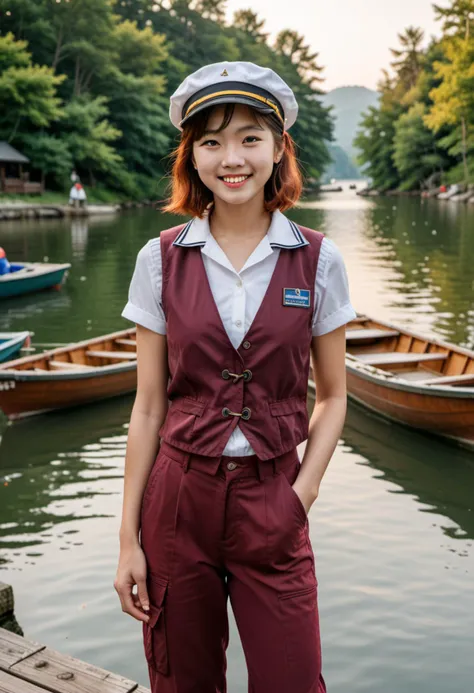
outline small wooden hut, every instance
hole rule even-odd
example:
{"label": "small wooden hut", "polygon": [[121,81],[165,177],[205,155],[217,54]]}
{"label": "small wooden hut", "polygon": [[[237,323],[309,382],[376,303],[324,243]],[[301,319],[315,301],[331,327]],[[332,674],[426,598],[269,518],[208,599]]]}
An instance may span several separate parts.
{"label": "small wooden hut", "polygon": [[43,185],[39,182],[30,182],[29,177],[29,172],[23,170],[24,165],[28,165],[30,163],[28,158],[15,149],[5,141],[0,141],[0,192],[7,194],[43,194]]}

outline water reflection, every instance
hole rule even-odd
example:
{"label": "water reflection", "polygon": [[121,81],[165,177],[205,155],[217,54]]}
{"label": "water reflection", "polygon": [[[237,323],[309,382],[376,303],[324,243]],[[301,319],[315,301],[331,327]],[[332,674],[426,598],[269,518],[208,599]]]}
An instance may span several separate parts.
{"label": "water reflection", "polygon": [[342,438],[352,451],[365,458],[366,464],[381,473],[374,477],[396,483],[400,488],[399,492],[411,495],[420,503],[424,505],[423,512],[429,512],[447,517],[454,525],[439,527],[444,534],[455,539],[474,539],[474,533],[474,456],[468,452],[371,415],[354,403],[350,403]]}
{"label": "water reflection", "polygon": [[393,270],[386,280],[392,294],[389,305],[410,313],[408,320],[416,324],[418,312],[431,314],[432,331],[460,345],[471,347],[474,343],[473,285],[474,281],[474,238],[472,231],[474,216],[468,206],[442,203],[437,201],[405,200],[394,203],[390,200],[382,200],[377,206],[366,210],[365,236],[373,242],[377,249],[366,262],[367,267],[373,268],[374,264],[381,264]]}
{"label": "water reflection", "polygon": [[[0,330],[4,331],[13,330],[18,331],[22,329],[31,329],[32,321],[37,321],[44,320],[44,314],[48,312],[48,319],[54,316],[59,322],[68,318],[71,306],[71,298],[67,291],[66,286],[62,286],[59,290],[55,289],[46,290],[33,295],[29,294],[23,295],[2,300],[0,316]],[[24,324],[24,328],[19,326]]]}
{"label": "water reflection", "polygon": [[[29,552],[28,556],[42,556],[40,545],[49,542],[51,528],[64,522],[110,516],[97,510],[91,502],[95,498],[113,493],[107,486],[111,480],[122,478],[127,433],[126,428],[134,397],[127,396],[68,411],[58,412],[21,421],[4,427],[0,439],[0,548],[11,550],[36,546],[35,553]],[[78,528],[68,531],[69,535],[78,532]]]}
{"label": "water reflection", "polygon": [[87,217],[78,217],[71,220],[71,243],[73,255],[77,260],[84,260],[86,254],[89,228],[89,222]]}

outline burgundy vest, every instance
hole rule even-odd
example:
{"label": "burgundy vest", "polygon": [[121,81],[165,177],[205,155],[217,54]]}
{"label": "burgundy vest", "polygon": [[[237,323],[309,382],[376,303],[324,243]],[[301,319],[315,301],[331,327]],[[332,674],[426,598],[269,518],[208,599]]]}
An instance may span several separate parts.
{"label": "burgundy vest", "polygon": [[[168,360],[170,375],[168,387],[169,409],[159,435],[167,442],[183,450],[206,456],[220,456],[237,424],[261,460],[268,460],[289,451],[308,437],[308,417],[306,401],[309,369],[315,278],[323,234],[299,226],[309,245],[293,249],[282,249],[265,295],[252,324],[238,349],[234,348],[225,330],[212,294],[202,257],[200,247],[182,247],[172,245],[183,225],[162,232],[160,236],[162,255],[163,277],[162,301],[167,323]],[[310,289],[310,307],[283,306],[284,288]]]}

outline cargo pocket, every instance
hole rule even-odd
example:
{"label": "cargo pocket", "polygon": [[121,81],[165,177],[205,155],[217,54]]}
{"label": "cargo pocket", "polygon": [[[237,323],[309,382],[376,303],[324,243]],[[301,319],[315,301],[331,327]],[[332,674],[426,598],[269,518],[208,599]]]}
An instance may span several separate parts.
{"label": "cargo pocket", "polygon": [[164,676],[168,676],[169,672],[168,650],[167,645],[165,610],[165,601],[168,584],[166,580],[150,575],[148,579],[148,590],[150,601],[150,619],[148,623],[143,623],[143,631],[145,654],[148,665],[155,670]]}
{"label": "cargo pocket", "polygon": [[296,591],[279,594],[280,611],[283,625],[282,630],[285,640],[286,670],[288,686],[285,690],[292,690],[292,684],[298,683],[298,690],[305,691],[319,691],[318,684],[321,671],[321,648],[319,628],[319,618],[317,604],[317,587],[314,583]]}

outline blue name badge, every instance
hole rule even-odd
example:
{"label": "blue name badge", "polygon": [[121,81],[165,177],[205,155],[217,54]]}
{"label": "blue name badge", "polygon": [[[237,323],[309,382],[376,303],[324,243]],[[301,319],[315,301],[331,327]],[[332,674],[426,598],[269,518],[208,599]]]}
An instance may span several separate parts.
{"label": "blue name badge", "polygon": [[283,288],[283,305],[287,306],[305,308],[310,308],[310,290],[301,289],[297,288]]}

